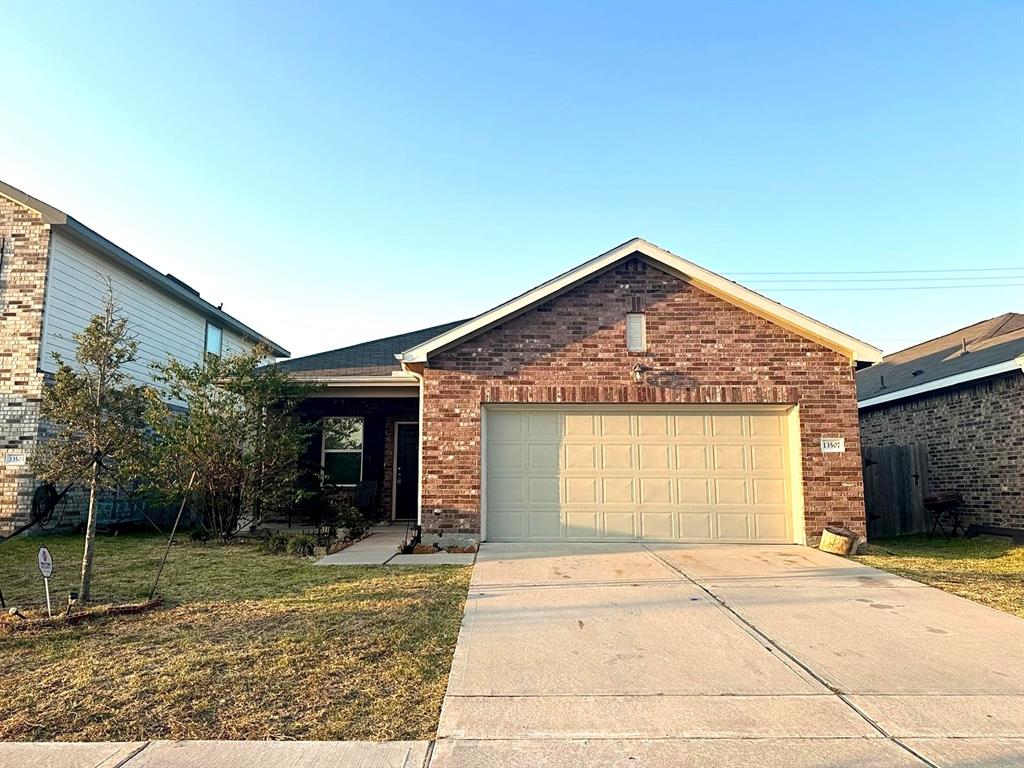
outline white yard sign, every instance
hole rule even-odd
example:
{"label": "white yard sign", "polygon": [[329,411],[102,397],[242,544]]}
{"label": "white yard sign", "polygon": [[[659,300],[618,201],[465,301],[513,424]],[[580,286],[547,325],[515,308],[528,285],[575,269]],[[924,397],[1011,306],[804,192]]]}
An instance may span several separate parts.
{"label": "white yard sign", "polygon": [[845,453],[845,438],[839,437],[822,437],[820,440],[821,453]]}
{"label": "white yard sign", "polygon": [[44,584],[46,595],[46,600],[48,615],[52,618],[52,613],[49,586],[49,580],[53,571],[53,560],[47,548],[44,546],[39,548],[37,559],[38,568],[44,579]]}

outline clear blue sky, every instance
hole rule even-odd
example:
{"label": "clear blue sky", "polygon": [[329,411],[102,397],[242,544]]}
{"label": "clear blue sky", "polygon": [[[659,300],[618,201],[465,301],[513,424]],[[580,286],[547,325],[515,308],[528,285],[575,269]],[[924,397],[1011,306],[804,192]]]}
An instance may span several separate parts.
{"label": "clear blue sky", "polygon": [[[150,263],[185,279],[210,299],[300,355],[475,314],[637,234],[730,277],[748,272],[1024,267],[1024,3],[723,3],[640,5],[629,3],[73,4],[0,2],[5,76],[0,124],[0,178],[63,209]],[[741,277],[764,293],[890,351],[1005,311],[1024,311],[1023,287],[957,289],[873,291],[785,291],[839,284],[764,283]],[[933,286],[1024,282],[980,273],[947,273]]]}

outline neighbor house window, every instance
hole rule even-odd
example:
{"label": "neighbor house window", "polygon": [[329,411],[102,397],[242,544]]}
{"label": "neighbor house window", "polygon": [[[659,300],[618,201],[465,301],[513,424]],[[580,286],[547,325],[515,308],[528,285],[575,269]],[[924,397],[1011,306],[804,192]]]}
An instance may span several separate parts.
{"label": "neighbor house window", "polygon": [[322,465],[326,483],[341,486],[355,486],[362,478],[363,419],[359,417],[331,417],[323,419]]}
{"label": "neighbor house window", "polygon": [[646,325],[645,314],[635,312],[626,314],[626,342],[627,350],[633,352],[641,352],[646,351]]}
{"label": "neighbor house window", "polygon": [[223,343],[223,333],[221,328],[213,324],[207,323],[206,328],[206,341],[205,348],[206,354],[210,355],[221,356]]}

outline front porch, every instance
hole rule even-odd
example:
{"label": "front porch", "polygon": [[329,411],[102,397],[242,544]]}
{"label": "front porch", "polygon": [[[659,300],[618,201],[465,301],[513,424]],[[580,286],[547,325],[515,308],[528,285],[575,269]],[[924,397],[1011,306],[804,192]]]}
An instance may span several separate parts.
{"label": "front porch", "polygon": [[303,462],[308,469],[306,482],[315,482],[318,474],[325,485],[333,486],[372,522],[417,522],[419,465],[419,402],[417,389],[403,389],[385,396],[346,396],[343,390],[328,388],[307,399],[300,407],[300,417],[313,427]]}

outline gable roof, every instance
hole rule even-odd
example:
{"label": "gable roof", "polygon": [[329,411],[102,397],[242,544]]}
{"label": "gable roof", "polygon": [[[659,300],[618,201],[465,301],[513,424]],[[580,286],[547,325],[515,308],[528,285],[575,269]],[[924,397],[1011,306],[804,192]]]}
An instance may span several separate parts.
{"label": "gable roof", "polygon": [[290,353],[281,346],[200,297],[199,293],[171,274],[163,274],[62,211],[0,180],[0,194],[40,214],[44,223],[49,224],[52,230],[59,231],[90,247],[129,272],[198,312],[222,327],[230,329],[243,337],[266,345],[276,357],[289,357]]}
{"label": "gable roof", "polygon": [[642,256],[674,275],[699,288],[824,346],[848,356],[851,361],[876,362],[882,359],[881,350],[765,297],[737,283],[701,267],[640,238],[634,238],[605,253],[423,343],[411,346],[400,354],[399,359],[404,363],[424,363],[430,357],[529,309],[553,297],[635,255]]}
{"label": "gable roof", "polygon": [[296,377],[320,381],[326,381],[348,377],[389,376],[394,372],[401,372],[401,367],[395,356],[404,349],[421,343],[464,323],[462,320],[444,324],[293,359],[277,364],[280,369]]}
{"label": "gable roof", "polygon": [[856,378],[859,406],[866,407],[904,398],[982,378],[1024,368],[1024,314],[1010,312],[988,319],[886,356],[881,363],[859,371]]}

